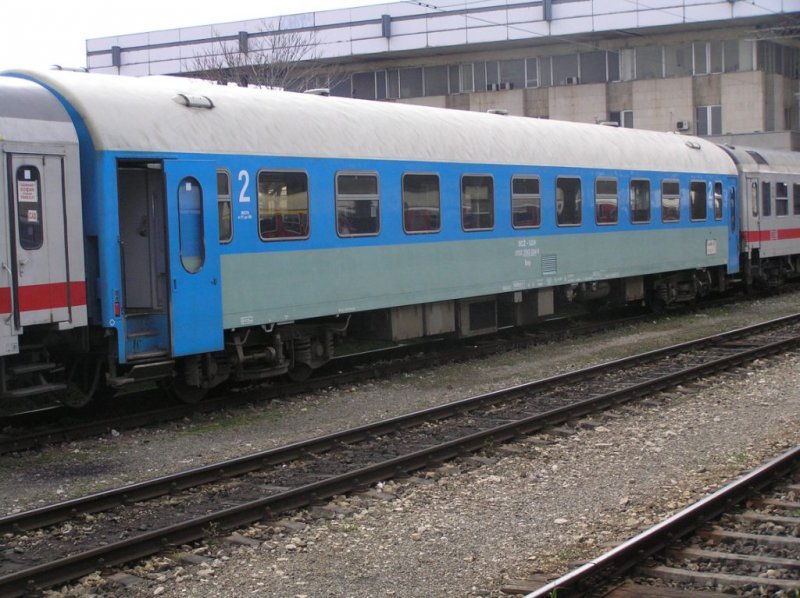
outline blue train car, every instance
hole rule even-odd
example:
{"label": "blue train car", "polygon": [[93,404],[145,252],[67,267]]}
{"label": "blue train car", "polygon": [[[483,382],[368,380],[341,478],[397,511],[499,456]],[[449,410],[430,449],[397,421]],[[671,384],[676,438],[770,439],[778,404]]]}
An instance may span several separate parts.
{"label": "blue train car", "polygon": [[125,78],[80,73],[19,71],[6,78],[26,78],[50,92],[69,114],[79,142],[89,327],[108,344],[107,380],[113,387],[160,379],[189,401],[226,379],[249,380],[284,374],[303,376],[332,357],[335,337],[348,331],[398,340],[444,334],[471,335],[551,316],[564,301],[591,305],[647,301],[660,307],[722,288],[739,267],[736,166],[726,151],[702,139],[654,132],[271,91],[223,87],[182,78]]}

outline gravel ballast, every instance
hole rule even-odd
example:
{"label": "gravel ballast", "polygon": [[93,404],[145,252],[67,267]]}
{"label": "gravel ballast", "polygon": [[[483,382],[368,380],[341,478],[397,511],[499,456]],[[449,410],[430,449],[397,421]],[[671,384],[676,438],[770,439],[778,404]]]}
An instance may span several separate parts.
{"label": "gravel ballast", "polygon": [[[793,354],[762,362],[598,416],[572,433],[560,430],[501,447],[347,497],[290,516],[288,521],[265,523],[239,532],[252,540],[231,546],[222,538],[194,548],[195,563],[174,564],[177,554],[160,555],[133,571],[146,580],[123,591],[134,596],[496,596],[509,581],[537,574],[553,575],[624,540],[798,441],[800,357]],[[270,447],[571,369],[796,311],[796,296],[789,295],[695,314],[687,314],[546,347],[538,347],[347,389],[334,389],[288,402],[260,405],[152,429],[83,441],[1,459],[0,510],[9,512]],[[77,595],[113,591],[94,575],[64,592]]]}

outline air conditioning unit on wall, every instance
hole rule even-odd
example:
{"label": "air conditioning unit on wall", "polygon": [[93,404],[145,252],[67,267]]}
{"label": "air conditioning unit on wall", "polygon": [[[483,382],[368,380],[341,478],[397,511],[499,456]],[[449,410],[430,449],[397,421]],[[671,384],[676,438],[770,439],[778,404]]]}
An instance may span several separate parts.
{"label": "air conditioning unit on wall", "polygon": [[565,80],[565,84],[568,85],[575,85],[579,84],[579,78],[577,77],[567,77]]}
{"label": "air conditioning unit on wall", "polygon": [[676,122],[676,129],[679,131],[689,131],[691,126],[691,125],[690,121],[686,120],[681,120]]}

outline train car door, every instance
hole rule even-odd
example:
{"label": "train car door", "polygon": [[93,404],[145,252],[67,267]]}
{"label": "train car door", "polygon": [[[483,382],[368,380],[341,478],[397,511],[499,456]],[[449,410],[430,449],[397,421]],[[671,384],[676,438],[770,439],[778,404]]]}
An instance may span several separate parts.
{"label": "train car door", "polygon": [[13,154],[9,158],[8,176],[10,181],[11,199],[9,203],[9,228],[14,238],[11,244],[12,257],[11,261],[13,306],[13,319],[16,328],[32,325],[70,321],[72,301],[68,273],[68,251],[65,226],[65,199],[63,161],[62,156]]}
{"label": "train car door", "polygon": [[740,267],[740,224],[739,220],[740,216],[737,209],[737,203],[739,199],[736,194],[737,193],[738,181],[736,177],[729,177],[723,192],[723,201],[727,201],[730,221],[728,239],[728,251],[727,270],[729,275],[738,272]]}
{"label": "train car door", "polygon": [[166,198],[168,231],[168,249],[170,280],[170,320],[173,356],[179,356],[223,350],[223,328],[216,189],[216,174],[214,162],[199,161],[165,161]]}

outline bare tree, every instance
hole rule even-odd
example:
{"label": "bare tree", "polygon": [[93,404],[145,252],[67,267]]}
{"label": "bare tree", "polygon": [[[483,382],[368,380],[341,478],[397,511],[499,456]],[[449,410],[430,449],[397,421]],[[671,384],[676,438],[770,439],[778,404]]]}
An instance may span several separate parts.
{"label": "bare tree", "polygon": [[336,74],[335,66],[323,63],[320,56],[315,33],[282,28],[282,20],[278,20],[277,25],[263,20],[261,29],[254,33],[241,33],[237,36],[224,37],[216,35],[212,48],[206,53],[195,55],[193,76],[213,80],[221,84],[235,83],[241,86],[259,86],[296,91],[317,87],[332,87],[342,76]]}

